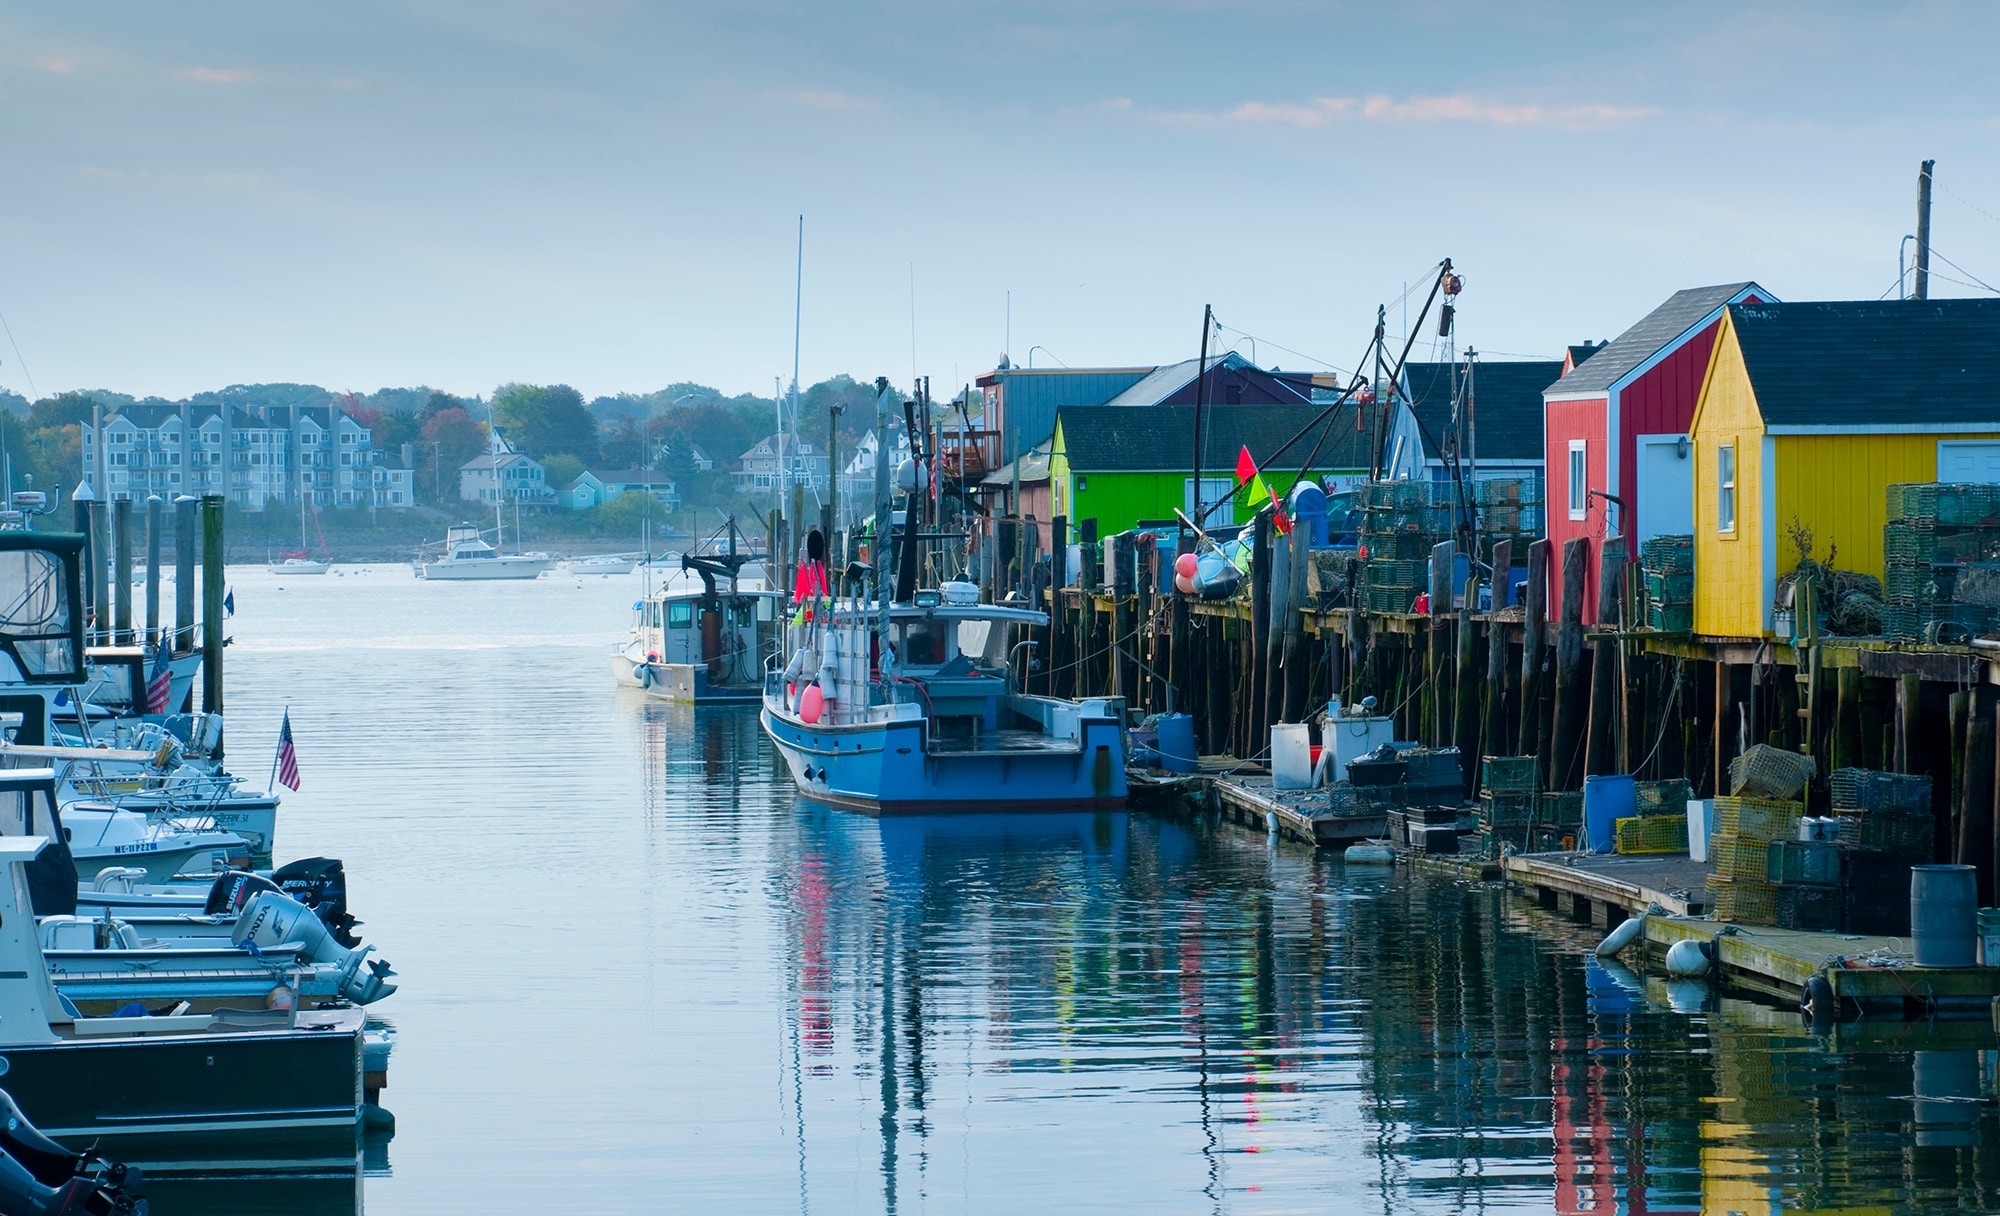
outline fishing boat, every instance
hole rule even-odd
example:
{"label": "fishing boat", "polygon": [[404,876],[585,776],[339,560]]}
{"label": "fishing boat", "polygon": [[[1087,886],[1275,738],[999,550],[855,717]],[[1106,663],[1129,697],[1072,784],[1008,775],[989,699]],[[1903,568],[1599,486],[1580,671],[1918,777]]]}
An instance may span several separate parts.
{"label": "fishing boat", "polygon": [[858,600],[821,604],[821,619],[794,628],[792,662],[766,674],[760,718],[803,793],[816,800],[873,813],[1120,808],[1127,797],[1122,698],[1067,699],[1029,694],[1015,687],[1011,655],[1017,644],[1014,631],[1048,623],[1042,611],[979,603],[974,584],[952,583],[888,605]]}
{"label": "fishing boat", "polygon": [[556,565],[556,560],[546,553],[504,554],[483,540],[476,524],[452,525],[447,534],[442,558],[417,565],[418,576],[428,581],[503,580],[536,578]]}
{"label": "fishing boat", "polygon": [[644,689],[651,696],[672,701],[700,704],[727,702],[756,703],[763,691],[763,657],[776,649],[784,595],[767,583],[762,565],[744,553],[682,554],[678,573],[634,605],[634,621],[627,641],[614,648],[613,671],[619,685]]}
{"label": "fishing boat", "polygon": [[0,848],[0,973],[13,978],[0,986],[0,1058],[6,1061],[6,1083],[28,1117],[55,1139],[152,1145],[159,1152],[243,1157],[252,1145],[286,1141],[295,1157],[309,1156],[311,1147],[345,1143],[348,1151],[364,1112],[364,1010],[345,1003],[312,1009],[260,1009],[102,1018],[86,1017],[56,991],[27,899],[27,867],[51,842],[43,836],[5,836]]}
{"label": "fishing boat", "polygon": [[638,555],[627,554],[621,555],[613,554],[571,559],[566,563],[567,571],[579,575],[612,575],[629,574],[637,568],[640,560]]}

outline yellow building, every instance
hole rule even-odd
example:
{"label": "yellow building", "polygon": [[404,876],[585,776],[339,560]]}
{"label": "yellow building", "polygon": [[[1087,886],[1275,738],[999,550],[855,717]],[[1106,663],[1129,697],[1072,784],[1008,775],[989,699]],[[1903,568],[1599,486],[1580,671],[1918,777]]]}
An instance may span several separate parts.
{"label": "yellow building", "polygon": [[1690,429],[1695,469],[1695,633],[1708,636],[1754,638],[1770,633],[1776,578],[1796,565],[1795,529],[1809,530],[1819,559],[1834,547],[1839,568],[1883,576],[1887,486],[1909,482],[2000,480],[2000,299],[1847,303],[1738,303],[1725,310]]}

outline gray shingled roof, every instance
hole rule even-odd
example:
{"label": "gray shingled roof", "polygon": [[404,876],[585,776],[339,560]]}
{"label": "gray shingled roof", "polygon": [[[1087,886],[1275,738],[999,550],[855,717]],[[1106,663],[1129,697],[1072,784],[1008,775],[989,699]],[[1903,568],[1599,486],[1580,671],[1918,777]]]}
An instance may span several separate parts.
{"label": "gray shingled roof", "polygon": [[[1542,393],[1562,375],[1562,361],[1497,361],[1478,363],[1474,378],[1477,455],[1483,460],[1538,461],[1544,460],[1544,411]],[[1450,426],[1456,363],[1409,362],[1403,369],[1414,409],[1423,425],[1426,459],[1440,459],[1435,444]]]}
{"label": "gray shingled roof", "polygon": [[1894,427],[1912,424],[1950,424],[1986,430],[2000,428],[2000,299],[1969,299],[1733,305],[1729,311],[1761,414],[1767,426]]}
{"label": "gray shingled roof", "polygon": [[[1157,406],[1195,383],[1200,359],[1188,359],[1172,364],[1162,365],[1105,403],[1124,408]],[[1209,393],[1215,394],[1214,379],[1220,369],[1240,370],[1269,379],[1272,390],[1282,396],[1288,392],[1302,402],[1310,398],[1285,378],[1265,371],[1232,350],[1210,358],[1208,365]]]}
{"label": "gray shingled roof", "polygon": [[1772,298],[1760,286],[1750,281],[1680,290],[1611,342],[1592,353],[1587,360],[1547,389],[1552,393],[1602,392],[1747,288],[1755,289],[1761,299]]}
{"label": "gray shingled roof", "polygon": [[[1074,470],[1192,472],[1194,406],[1153,406],[1142,411],[1108,405],[1064,408],[1057,414],[1069,463]],[[1323,411],[1320,407],[1303,405],[1207,407],[1203,420],[1204,474],[1228,475],[1241,449],[1247,445],[1260,465]],[[1353,410],[1344,407],[1333,415],[1331,429],[1312,464],[1316,470],[1363,469],[1370,467],[1368,437],[1356,432]],[[1295,443],[1271,469],[1297,472],[1319,438],[1317,431]]]}

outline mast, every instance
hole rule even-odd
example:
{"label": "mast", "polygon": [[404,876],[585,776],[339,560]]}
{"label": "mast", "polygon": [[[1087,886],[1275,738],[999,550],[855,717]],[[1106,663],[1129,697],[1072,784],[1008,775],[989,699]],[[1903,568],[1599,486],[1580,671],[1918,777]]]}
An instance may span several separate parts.
{"label": "mast", "polygon": [[[1212,306],[1205,305],[1196,383],[1196,395],[1193,426],[1193,443],[1192,466],[1193,471],[1192,518],[1198,522],[1203,519],[1202,500],[1203,442],[1203,409],[1205,402],[1205,377],[1209,338],[1212,327]],[[1052,543],[1067,543],[1067,537],[1052,538]]]}

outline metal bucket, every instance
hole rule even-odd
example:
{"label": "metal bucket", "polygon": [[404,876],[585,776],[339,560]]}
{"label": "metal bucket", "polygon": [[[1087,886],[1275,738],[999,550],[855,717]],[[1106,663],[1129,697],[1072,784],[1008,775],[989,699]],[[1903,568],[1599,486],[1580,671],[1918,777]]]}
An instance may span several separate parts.
{"label": "metal bucket", "polygon": [[1917,967],[1958,967],[1975,965],[1976,868],[1966,865],[1928,864],[1911,867],[1910,907],[1912,940]]}

